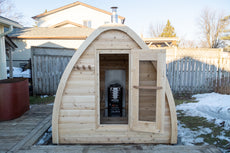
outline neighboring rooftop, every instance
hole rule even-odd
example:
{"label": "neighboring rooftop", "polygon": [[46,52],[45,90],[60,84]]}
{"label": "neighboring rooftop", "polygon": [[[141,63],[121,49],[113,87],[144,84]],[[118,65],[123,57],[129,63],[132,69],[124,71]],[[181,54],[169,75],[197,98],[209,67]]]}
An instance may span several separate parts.
{"label": "neighboring rooftop", "polygon": [[16,38],[31,39],[86,39],[94,30],[95,29],[84,27],[85,28],[77,27],[62,27],[58,28],[44,27],[34,27],[30,28],[26,27],[28,28],[19,29],[15,29],[9,36],[12,38]]}
{"label": "neighboring rooftop", "polygon": [[178,41],[179,43],[179,38],[177,37],[156,37],[154,38],[142,38],[145,43],[151,48],[158,47],[172,47],[177,46]]}
{"label": "neighboring rooftop", "polygon": [[0,25],[2,25],[8,27],[11,25],[14,27],[18,28],[22,28],[22,25],[21,25],[17,22],[4,17],[0,16]]}
{"label": "neighboring rooftop", "polygon": [[67,25],[68,26],[69,25],[83,28],[87,26],[85,26],[80,24],[67,20],[66,20],[64,21],[63,21],[54,25],[50,26],[52,28],[56,28],[63,27]]}
{"label": "neighboring rooftop", "polygon": [[[95,10],[109,15],[112,15],[112,13],[101,9],[95,7],[78,1],[73,3],[72,3],[56,9],[49,11],[46,12],[35,16],[31,18],[35,19],[43,17],[47,15],[55,13],[71,7],[73,7],[77,5],[81,5]],[[125,17],[119,16],[117,17],[123,20],[125,20]]]}

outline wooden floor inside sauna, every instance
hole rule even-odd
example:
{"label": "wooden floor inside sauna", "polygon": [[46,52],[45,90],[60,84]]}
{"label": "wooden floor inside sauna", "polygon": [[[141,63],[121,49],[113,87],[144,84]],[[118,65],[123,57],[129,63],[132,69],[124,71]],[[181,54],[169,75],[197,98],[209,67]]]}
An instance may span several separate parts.
{"label": "wooden floor inside sauna", "polygon": [[103,110],[99,111],[101,112],[100,123],[103,124],[128,124],[128,116],[124,117],[105,117],[103,114]]}
{"label": "wooden floor inside sauna", "polygon": [[101,119],[101,123],[104,124],[128,124],[128,117],[102,117]]}

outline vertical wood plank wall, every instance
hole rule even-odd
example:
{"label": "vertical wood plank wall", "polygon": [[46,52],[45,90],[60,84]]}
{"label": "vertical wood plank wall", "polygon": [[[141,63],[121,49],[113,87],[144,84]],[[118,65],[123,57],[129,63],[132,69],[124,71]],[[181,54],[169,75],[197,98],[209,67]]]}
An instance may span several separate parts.
{"label": "vertical wood plank wall", "polygon": [[[97,61],[95,60],[95,56],[97,49],[108,47],[115,49],[120,48],[118,49],[124,48],[139,49],[140,47],[128,36],[124,33],[119,31],[109,31],[103,33],[95,40],[91,44],[84,52],[76,63],[70,74],[68,79],[62,96],[58,123],[58,138],[60,144],[91,143],[149,143],[171,143],[171,119],[169,105],[167,99],[165,107],[164,128],[164,133],[158,133],[138,132],[130,130],[127,124],[118,129],[114,128],[104,130],[97,127],[97,121],[95,116],[97,107],[95,104],[96,88],[95,81],[96,77],[95,72]],[[76,69],[81,65],[91,65],[94,69]],[[108,43],[106,45],[103,43],[106,39]],[[113,40],[115,36],[116,40]],[[117,48],[113,46],[118,46]]]}
{"label": "vertical wood plank wall", "polygon": [[230,94],[230,52],[225,52],[221,49],[200,49],[202,48],[194,49],[170,48],[172,49],[167,49],[166,59],[167,61],[166,70],[166,74],[170,84],[173,94],[191,94],[209,92],[213,92],[213,91],[225,94]]}
{"label": "vertical wood plank wall", "polygon": [[[172,90],[173,94],[192,94],[208,92],[213,92],[213,91],[225,94],[230,94],[230,52],[224,52],[220,49],[200,49],[202,48],[194,49],[168,48],[166,52],[166,74],[169,81],[170,86]],[[62,74],[65,68],[73,54],[75,50],[74,49],[60,48],[36,47],[32,47],[32,71],[34,94],[55,94]],[[125,46],[125,41],[121,43]]]}
{"label": "vertical wood plank wall", "polygon": [[56,90],[57,90],[60,79],[66,67],[66,66],[75,52],[76,51],[75,49],[61,48],[40,47],[31,47],[32,67],[32,74],[33,90],[33,94],[36,95],[45,94],[52,95],[56,94]]}

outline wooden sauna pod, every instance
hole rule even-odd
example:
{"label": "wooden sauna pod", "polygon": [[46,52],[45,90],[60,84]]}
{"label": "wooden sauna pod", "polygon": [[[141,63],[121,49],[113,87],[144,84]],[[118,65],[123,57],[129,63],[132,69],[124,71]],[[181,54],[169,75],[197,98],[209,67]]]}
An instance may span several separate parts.
{"label": "wooden sauna pod", "polygon": [[90,35],[75,53],[67,66],[63,74],[57,90],[53,111],[52,126],[52,139],[54,144],[73,144],[128,143],[160,143],[173,144],[177,143],[177,120],[174,100],[171,91],[165,72],[166,63],[165,62],[166,49],[158,49],[150,50],[138,35],[125,25],[115,24],[101,26]]}

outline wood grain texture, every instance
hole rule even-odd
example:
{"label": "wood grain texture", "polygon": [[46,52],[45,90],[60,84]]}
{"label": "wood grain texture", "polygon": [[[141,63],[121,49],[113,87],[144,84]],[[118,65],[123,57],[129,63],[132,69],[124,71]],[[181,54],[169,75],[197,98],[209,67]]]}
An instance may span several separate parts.
{"label": "wood grain texture", "polygon": [[[165,91],[164,88],[158,90],[163,90],[162,94],[166,103],[167,104],[161,104],[160,114],[161,114],[160,128],[163,128],[162,133],[147,132],[135,131],[130,128],[133,119],[137,118],[137,116],[132,116],[134,111],[131,106],[137,107],[134,103],[134,99],[132,94],[133,87],[133,83],[132,81],[135,74],[135,67],[129,67],[132,64],[130,60],[126,62],[129,68],[126,88],[129,97],[128,106],[128,124],[121,124],[111,125],[100,124],[100,115],[99,98],[101,89],[99,89],[100,85],[99,75],[102,75],[98,66],[99,61],[98,52],[101,51],[105,54],[128,54],[129,60],[132,56],[132,51],[139,49],[139,51],[148,51],[159,54],[165,50],[149,50],[143,41],[132,31],[124,25],[116,25],[114,26],[104,26],[94,31],[87,39],[73,56],[66,68],[63,74],[57,90],[54,106],[52,123],[53,125],[53,143],[58,144],[92,143],[170,143],[173,135],[172,132],[176,129],[175,125],[171,120],[176,118],[171,116],[175,110],[171,110],[173,102],[169,103],[165,98],[167,92],[171,92],[170,89]],[[141,82],[143,86],[148,85],[156,86],[161,85],[165,86],[163,82],[159,84],[154,80],[145,79]],[[160,95],[156,93],[145,92],[140,96],[149,102],[149,99]],[[116,69],[117,67],[116,58],[110,58],[107,62],[111,64],[109,68]],[[144,77],[160,77],[165,76],[164,70],[157,76],[147,73],[139,74]],[[150,114],[146,111],[148,107],[155,107],[152,103],[147,102],[144,104],[146,116]],[[150,54],[154,56],[149,57],[142,55],[143,59],[159,59],[154,54]],[[144,65],[143,70],[149,71]],[[140,128],[146,128],[144,123]],[[127,69],[126,65],[123,69]],[[157,67],[158,70],[161,67]]]}
{"label": "wood grain texture", "polygon": [[77,50],[73,49],[63,48],[42,47],[41,47],[31,47],[31,51],[32,55],[31,54],[32,59],[31,64],[32,62],[32,68],[33,88],[33,93],[34,95],[39,94],[44,94],[53,95],[55,94],[62,74],[66,67],[66,66],[75,52]]}
{"label": "wood grain texture", "polygon": [[193,94],[200,93],[213,92],[213,91],[225,94],[230,94],[229,84],[230,76],[229,78],[230,72],[230,52],[224,52],[223,49],[204,49],[200,48],[194,49],[175,48],[171,48],[167,50],[166,54],[166,58],[167,68],[166,66],[167,77],[169,81],[170,87],[172,88],[173,94]]}

